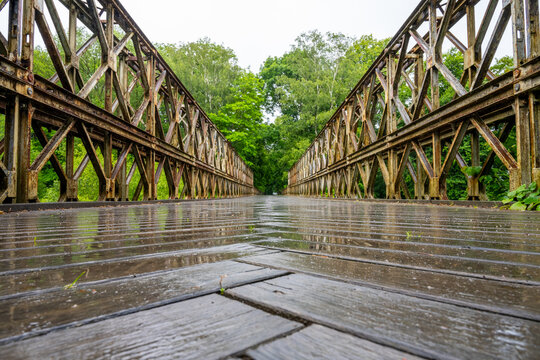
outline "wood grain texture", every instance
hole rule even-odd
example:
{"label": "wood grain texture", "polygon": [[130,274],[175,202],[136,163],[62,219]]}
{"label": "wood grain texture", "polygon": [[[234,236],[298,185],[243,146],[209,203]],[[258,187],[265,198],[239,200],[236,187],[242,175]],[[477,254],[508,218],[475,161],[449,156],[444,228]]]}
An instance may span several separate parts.
{"label": "wood grain texture", "polygon": [[540,265],[514,262],[483,259],[481,255],[476,258],[463,257],[458,254],[454,255],[443,255],[433,254],[432,249],[415,250],[411,246],[408,250],[380,249],[363,246],[337,244],[329,242],[326,236],[320,236],[316,239],[292,240],[283,235],[281,239],[276,237],[254,242],[255,244],[272,249],[286,250],[308,253],[334,256],[357,259],[379,263],[388,263],[415,268],[440,271],[457,274],[475,274],[479,276],[487,276],[498,279],[504,279],[509,276],[524,282],[529,280],[536,283],[540,283]]}
{"label": "wood grain texture", "polygon": [[279,335],[301,327],[302,325],[262,311],[218,295],[210,295],[186,301],[75,328],[57,331],[40,337],[25,340],[0,347],[0,353],[4,360],[37,358],[74,359],[119,358],[142,359],[151,358],[202,359],[215,359],[229,355]]}
{"label": "wood grain texture", "polygon": [[145,309],[185,299],[208,294],[212,292],[218,292],[221,287],[228,288],[285,274],[287,272],[228,261],[209,264],[204,264],[176,270],[165,271],[103,282],[86,283],[70,290],[58,289],[0,301],[0,318],[4,319],[0,324],[0,339],[4,338],[4,342],[19,336],[32,336],[46,332],[55,327],[68,325],[72,326],[109,317]]}
{"label": "wood grain texture", "polygon": [[204,263],[211,263],[259,253],[268,250],[245,244],[236,244],[224,246],[218,246],[205,249],[193,249],[162,253],[151,253],[138,256],[124,257],[99,261],[89,261],[80,263],[60,264],[52,264],[39,268],[20,269],[7,274],[3,273],[0,277],[4,283],[0,285],[0,299],[27,292],[55,287],[61,287],[72,282],[81,272],[88,271],[78,283],[103,280],[125,276],[131,276],[150,272],[187,267]]}
{"label": "wood grain texture", "polygon": [[494,278],[501,280],[540,284],[540,212],[512,212],[489,209],[461,208],[446,206],[421,205],[358,201],[333,201],[322,199],[285,197],[281,198],[265,198],[266,210],[260,213],[261,230],[265,231],[265,240],[256,242],[257,245],[283,250],[348,258],[381,264],[392,264],[413,269],[422,269],[470,276]]}
{"label": "wood grain texture", "polygon": [[377,287],[388,288],[418,296],[436,299],[440,301],[462,305],[540,321],[540,286],[519,284],[512,282],[498,281],[478,278],[402,268],[390,265],[373,264],[364,262],[286,252],[250,256],[237,260],[255,265],[272,267],[285,270],[325,276],[363,284],[367,283]]}
{"label": "wood grain texture", "polygon": [[368,360],[389,359],[412,360],[420,359],[419,357],[384,346],[338,331],[322,326],[315,324],[285,337],[260,346],[245,353],[255,360],[266,360],[289,359],[303,360],[320,359],[331,359],[354,360],[359,359]]}
{"label": "wood grain texture", "polygon": [[347,331],[373,341],[400,349],[421,356],[448,359],[452,358],[473,359],[511,358],[534,359],[540,350],[540,324],[537,322],[499,315],[375,289],[303,275],[295,274],[229,290],[228,293],[236,297],[338,329]]}

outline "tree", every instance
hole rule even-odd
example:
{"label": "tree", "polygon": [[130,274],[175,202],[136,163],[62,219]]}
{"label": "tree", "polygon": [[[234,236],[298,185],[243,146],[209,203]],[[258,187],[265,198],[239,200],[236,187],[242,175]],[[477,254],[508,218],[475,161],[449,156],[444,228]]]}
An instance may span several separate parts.
{"label": "tree", "polygon": [[156,47],[167,63],[205,111],[209,113],[217,113],[220,109],[231,101],[230,86],[242,75],[242,70],[237,63],[237,58],[233,50],[212,42],[206,37],[195,42],[174,44],[157,44]]}
{"label": "tree", "polygon": [[282,56],[268,58],[261,69],[260,75],[263,80],[267,111],[280,113],[267,132],[266,147],[270,149],[268,168],[273,172],[267,176],[272,179],[272,191],[281,191],[287,185],[287,171],[303,153],[332,115],[335,110],[384,48],[387,40],[378,40],[370,35],[354,39],[338,33],[330,33],[322,34],[316,30],[299,35],[289,51]]}
{"label": "tree", "polygon": [[264,192],[266,188],[265,176],[264,171],[265,164],[263,136],[265,135],[265,128],[267,125],[263,123],[263,107],[264,103],[263,86],[263,81],[251,72],[244,72],[232,85],[229,90],[231,101],[220,109],[217,114],[209,114],[210,118],[223,133],[232,144],[235,149],[244,160],[253,170],[255,179],[255,186]]}

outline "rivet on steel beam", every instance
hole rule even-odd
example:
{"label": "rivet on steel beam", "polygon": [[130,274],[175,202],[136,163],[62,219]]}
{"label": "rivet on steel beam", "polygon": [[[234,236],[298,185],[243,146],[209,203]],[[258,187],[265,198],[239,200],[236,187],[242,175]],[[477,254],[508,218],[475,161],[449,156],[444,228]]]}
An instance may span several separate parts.
{"label": "rivet on steel beam", "polygon": [[515,91],[519,91],[520,89],[520,85],[518,82],[514,87]]}
{"label": "rivet on steel beam", "polygon": [[28,95],[32,95],[33,93],[33,89],[30,87],[27,88],[27,93]]}

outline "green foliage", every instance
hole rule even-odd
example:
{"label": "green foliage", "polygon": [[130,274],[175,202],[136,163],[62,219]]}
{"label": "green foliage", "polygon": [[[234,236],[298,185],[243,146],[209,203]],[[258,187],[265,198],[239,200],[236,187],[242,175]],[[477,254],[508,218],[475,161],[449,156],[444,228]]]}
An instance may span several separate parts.
{"label": "green foliage", "polygon": [[212,42],[207,37],[192,43],[166,44],[157,44],[156,47],[165,60],[206,112],[211,113],[216,113],[224,106],[232,102],[230,88],[242,75],[243,71],[238,65],[236,56],[233,50]]}
{"label": "green foliage", "polygon": [[74,287],[76,287],[77,283],[82,276],[87,273],[88,270],[84,270],[86,271],[81,272],[73,282],[69,284],[64,286],[65,291],[66,290],[70,289]]}
{"label": "green foliage", "polygon": [[471,166],[467,167],[463,167],[461,170],[464,174],[471,177],[475,177],[479,175],[481,173],[482,167],[478,166]]}
{"label": "green foliage", "polygon": [[269,57],[261,67],[260,76],[264,82],[265,108],[268,112],[279,114],[273,124],[269,124],[265,137],[266,161],[267,179],[270,183],[265,192],[279,192],[287,185],[287,171],[297,161],[356,83],[378,56],[388,40],[377,40],[370,35],[355,39],[336,33],[323,34],[317,31],[312,31],[300,35],[292,46],[290,51],[279,57]]}
{"label": "green foliage", "polygon": [[211,119],[233,145],[249,166],[252,167],[257,163],[258,156],[262,148],[261,130],[263,119],[262,107],[264,102],[262,81],[254,74],[247,72],[239,77],[232,85],[229,89],[231,99],[228,104],[220,108],[217,114],[209,114]]}
{"label": "green foliage", "polygon": [[[535,181],[530,184],[528,185],[525,184],[513,191],[508,192],[507,196],[503,199],[503,203],[508,205],[502,206],[511,210],[535,210],[540,211],[540,189]],[[513,202],[510,206],[509,204]]]}

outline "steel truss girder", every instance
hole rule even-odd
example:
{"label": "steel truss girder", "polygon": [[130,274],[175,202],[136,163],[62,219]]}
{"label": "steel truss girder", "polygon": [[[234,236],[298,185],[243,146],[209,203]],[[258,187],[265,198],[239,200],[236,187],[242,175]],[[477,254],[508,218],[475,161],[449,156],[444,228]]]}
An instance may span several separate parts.
{"label": "steel truss girder", "polygon": [[[467,176],[469,199],[486,199],[485,190],[478,179],[489,171],[495,157],[499,158],[509,171],[511,189],[535,181],[540,184],[540,133],[538,107],[540,35],[537,0],[506,0],[497,8],[497,1],[483,1],[488,3],[480,25],[475,25],[475,10],[479,0],[444,1],[436,0],[423,0],[327,123],[310,146],[289,172],[289,182],[285,193],[309,196],[373,197],[377,174],[380,170],[388,198],[404,197],[447,199],[446,178],[454,160],[462,168],[472,166],[482,169],[478,174]],[[506,27],[512,30],[514,70],[497,77],[489,69]],[[460,79],[456,78],[444,62],[442,51],[445,40],[462,52],[464,57],[463,72]],[[441,107],[439,89],[441,77],[445,80],[454,91],[454,100]],[[471,164],[467,163],[458,152],[465,136],[469,136],[471,145]],[[514,127],[517,135],[517,151],[515,155],[504,146],[504,142]],[[492,150],[482,165],[479,155],[478,139],[484,139]],[[464,22],[467,30],[465,39],[460,39],[451,32],[453,25]],[[405,175],[410,176],[414,184],[414,196],[405,183]],[[400,89],[410,90],[410,98],[400,97]],[[423,24],[427,24],[428,32],[419,35],[418,30]],[[449,150],[444,158],[442,149],[446,142]],[[493,131],[496,126],[503,128],[497,135]],[[488,29],[493,22],[495,26],[490,34]]]}
{"label": "steel truss girder", "polygon": [[[37,201],[38,176],[44,165],[49,161],[60,179],[60,201],[78,200],[77,182],[89,163],[99,178],[99,200],[128,200],[128,186],[136,172],[141,178],[131,199],[156,199],[158,182],[162,173],[166,177],[170,198],[204,198],[254,194],[253,173],[211,121],[119,2],[110,0],[10,0],[4,10],[9,12],[9,33],[0,37],[0,109],[6,116],[6,137],[0,140],[0,202],[22,202]],[[33,55],[36,31],[40,33],[56,74],[47,80],[34,72]],[[81,59],[92,45],[100,45],[101,63],[87,81],[82,78],[79,68]],[[81,164],[74,168],[74,138],[81,138],[87,153]],[[43,147],[36,160],[30,162],[32,132]],[[85,26],[92,35],[83,45],[77,43],[77,26]],[[66,164],[61,163],[55,153],[62,142],[66,143]],[[69,13],[68,24],[63,24],[57,10],[62,5]],[[43,129],[56,130],[56,134],[49,140]],[[143,94],[140,99],[131,95],[138,87]],[[128,156],[132,161],[131,169],[127,169]],[[96,90],[101,85],[104,91]]]}

